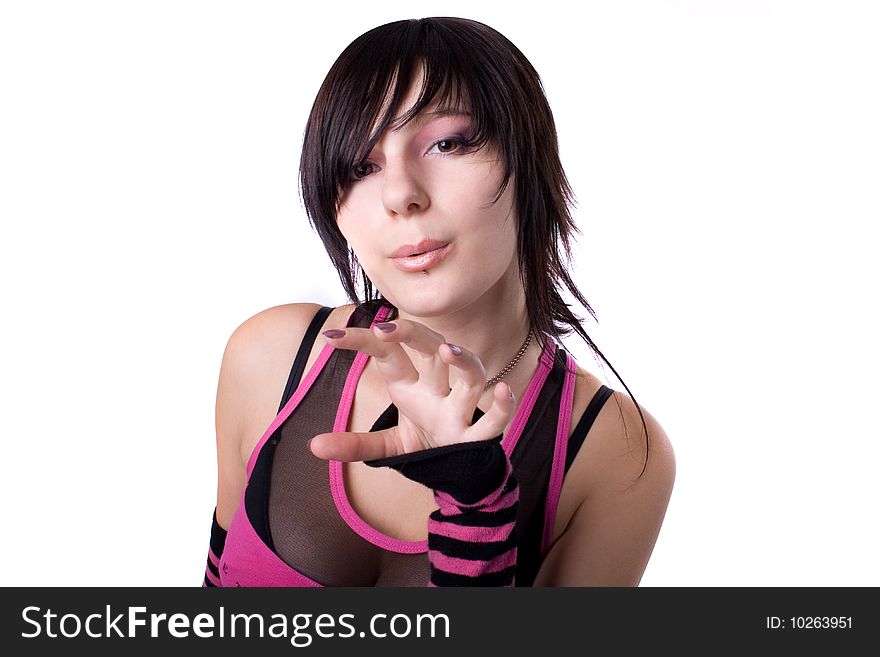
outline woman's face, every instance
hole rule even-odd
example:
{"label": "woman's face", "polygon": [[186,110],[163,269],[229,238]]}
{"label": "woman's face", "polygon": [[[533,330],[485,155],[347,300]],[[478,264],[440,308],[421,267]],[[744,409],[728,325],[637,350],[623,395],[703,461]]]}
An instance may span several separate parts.
{"label": "woman's face", "polygon": [[[351,173],[352,181],[341,200],[336,223],[371,281],[384,297],[407,314],[428,317],[454,312],[480,300],[488,291],[506,295],[513,284],[519,284],[512,177],[498,203],[491,204],[503,177],[503,163],[490,143],[478,151],[468,150],[460,141],[469,135],[470,116],[433,114],[437,105],[433,102],[398,132],[386,131],[372,152]],[[415,271],[402,271],[391,256],[401,245],[416,245],[427,238],[449,243],[444,258],[422,273],[422,267]],[[418,89],[414,83],[396,116],[402,115],[417,99]]]}

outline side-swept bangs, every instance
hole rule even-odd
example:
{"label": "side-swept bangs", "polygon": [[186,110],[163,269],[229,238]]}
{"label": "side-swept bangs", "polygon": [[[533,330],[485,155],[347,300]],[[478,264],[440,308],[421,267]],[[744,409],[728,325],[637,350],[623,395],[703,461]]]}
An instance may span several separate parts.
{"label": "side-swept bangs", "polygon": [[[489,144],[504,163],[504,175],[494,201],[498,201],[513,176],[518,262],[525,294],[529,324],[541,349],[547,336],[558,339],[576,332],[611,369],[635,402],[635,397],[581,325],[584,319],[573,313],[563,294],[566,289],[596,320],[596,315],[568,272],[573,234],[581,233],[571,215],[575,197],[561,163],[554,120],[539,75],[522,52],[502,34],[478,21],[448,16],[397,21],[377,27],[356,38],[336,60],[320,88],[306,126],[300,165],[300,192],[310,224],[318,232],[351,302],[388,302],[375,290],[336,224],[338,206],[348,187],[353,168],[361,163],[385,132],[419,72],[423,75],[418,100],[390,129],[400,129],[430,105],[470,112],[472,119],[467,148],[475,151]],[[363,281],[363,296],[356,290],[358,277]],[[637,406],[647,438],[647,427],[641,408]],[[393,307],[388,319],[396,318],[397,308]]]}
{"label": "side-swept bangs", "polygon": [[[500,33],[477,21],[450,17],[396,21],[370,30],[353,41],[335,61],[317,94],[305,131],[300,168],[300,192],[310,222],[322,238],[337,269],[350,267],[337,256],[344,239],[335,226],[338,207],[349,185],[352,170],[369,154],[386,129],[399,130],[429,106],[471,113],[471,132],[468,136],[468,149],[474,151],[491,144],[504,164],[504,175],[495,196],[496,203],[507,187],[512,173],[520,179],[519,163],[547,161],[536,148],[555,148],[555,141],[549,145],[541,133],[552,120],[535,71],[524,55]],[[423,75],[417,101],[398,121],[392,121],[419,71]],[[535,175],[524,175],[523,186],[536,190]],[[556,182],[545,180],[544,187]],[[345,286],[351,298],[354,291]]]}

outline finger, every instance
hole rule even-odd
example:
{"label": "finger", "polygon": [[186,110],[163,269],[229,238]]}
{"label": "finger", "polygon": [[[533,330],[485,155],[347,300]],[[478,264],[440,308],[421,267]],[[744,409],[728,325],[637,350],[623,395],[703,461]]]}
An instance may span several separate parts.
{"label": "finger", "polygon": [[[385,343],[398,343],[404,347],[419,375],[419,381],[429,390],[445,397],[449,391],[449,372],[447,363],[441,358],[439,351],[440,346],[445,343],[445,337],[421,323],[399,318],[391,322],[378,323],[371,328],[377,339]],[[394,327],[392,331],[385,331],[382,327],[389,328]]]}
{"label": "finger", "polygon": [[[485,391],[486,375],[485,369],[479,358],[472,352],[463,347],[444,343],[440,349],[441,356],[446,363],[457,370],[458,378],[449,395],[455,401],[457,406],[465,408],[473,408],[479,401]],[[456,348],[461,353],[455,353]]]}
{"label": "finger", "polygon": [[513,417],[516,406],[516,402],[512,389],[504,382],[500,382],[494,386],[493,402],[491,406],[480,419],[466,430],[464,442],[490,439],[502,434]]}
{"label": "finger", "polygon": [[[379,340],[372,330],[364,328],[347,327],[343,329],[335,329],[322,332],[328,342],[337,348],[355,350],[367,354],[376,360],[376,364],[389,386],[401,383],[408,384],[415,383],[419,378],[419,372],[414,366],[412,361],[397,342]],[[334,337],[334,331],[345,331],[342,336]]]}
{"label": "finger", "polygon": [[341,432],[318,434],[309,441],[309,449],[316,457],[327,460],[335,460],[347,462],[378,459],[397,455],[400,451],[397,446],[396,427],[384,430],[372,432]]}

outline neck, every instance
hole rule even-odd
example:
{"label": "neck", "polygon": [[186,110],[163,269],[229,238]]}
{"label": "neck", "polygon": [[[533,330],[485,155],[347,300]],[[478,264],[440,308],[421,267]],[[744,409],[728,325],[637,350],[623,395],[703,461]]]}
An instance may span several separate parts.
{"label": "neck", "polygon": [[[484,366],[487,380],[499,373],[519,352],[529,332],[529,325],[524,292],[516,267],[512,267],[496,284],[483,295],[470,304],[448,313],[422,317],[399,308],[399,317],[422,323],[445,337],[447,342],[458,345],[476,354]],[[518,397],[524,384],[533,373],[540,353],[540,348],[534,335],[530,344],[517,363],[501,380],[511,385]],[[459,378],[456,368],[450,368],[450,385],[454,384]],[[491,396],[491,388],[485,392]]]}

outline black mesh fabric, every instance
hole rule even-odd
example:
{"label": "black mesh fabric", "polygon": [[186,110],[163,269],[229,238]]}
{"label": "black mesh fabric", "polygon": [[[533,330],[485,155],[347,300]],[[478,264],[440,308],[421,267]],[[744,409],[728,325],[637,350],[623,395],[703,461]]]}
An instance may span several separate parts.
{"label": "black mesh fabric", "polygon": [[533,407],[525,427],[510,456],[515,476],[520,485],[518,514],[516,528],[518,545],[516,579],[516,586],[531,586],[541,564],[542,556],[540,552],[545,516],[545,507],[551,472],[566,363],[566,353],[561,347],[557,347],[553,366]]}
{"label": "black mesh fabric", "polygon": [[[356,533],[339,514],[331,493],[327,462],[313,456],[307,447],[308,440],[318,434],[332,431],[345,382],[356,355],[355,351],[335,349],[304,398],[266,443],[258,456],[245,495],[247,512],[257,534],[289,565],[304,575],[326,586],[426,586],[431,576],[427,552],[407,554],[377,546]],[[566,352],[557,344],[553,366],[531,412],[511,457],[514,474],[521,488],[516,530],[518,553],[516,586],[531,586],[540,565],[545,503],[551,470],[566,358]],[[374,301],[356,307],[346,326],[369,327],[382,303]]]}

